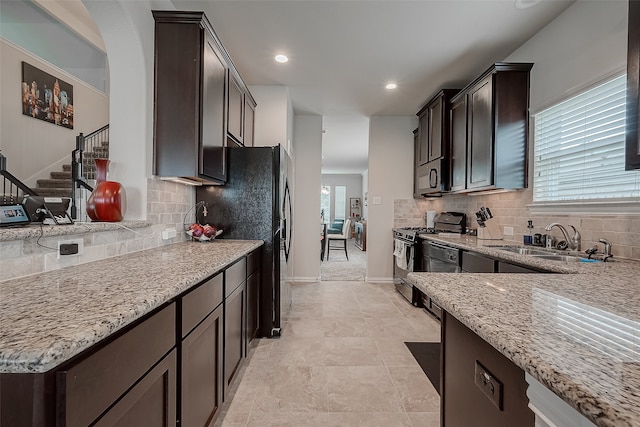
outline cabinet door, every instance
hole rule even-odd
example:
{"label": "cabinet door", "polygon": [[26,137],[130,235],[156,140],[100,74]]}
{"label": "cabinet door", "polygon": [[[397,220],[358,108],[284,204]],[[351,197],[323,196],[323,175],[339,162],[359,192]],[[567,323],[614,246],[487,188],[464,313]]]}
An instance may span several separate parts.
{"label": "cabinet door", "polygon": [[254,130],[255,110],[255,106],[253,102],[249,101],[250,96],[245,93],[244,110],[244,127],[243,136],[244,146],[249,147],[254,146]]}
{"label": "cabinet door", "polygon": [[452,104],[450,114],[451,156],[451,191],[461,191],[466,189],[467,131],[467,108],[466,95],[463,95]]}
{"label": "cabinet door", "polygon": [[418,182],[418,171],[419,165],[420,147],[419,145],[420,143],[418,135],[418,129],[413,130],[414,138],[414,160],[413,164],[414,182],[414,188],[413,190],[414,194],[414,198],[418,198],[422,196],[421,195],[418,190],[419,189]]}
{"label": "cabinet door", "polygon": [[182,408],[181,425],[185,427],[200,427],[207,426],[217,414],[222,402],[223,319],[223,308],[221,304],[182,341]]}
{"label": "cabinet door", "polygon": [[257,336],[259,326],[259,302],[260,280],[260,272],[259,270],[251,274],[247,279],[247,351],[253,341]]}
{"label": "cabinet door", "polygon": [[229,74],[228,110],[227,132],[238,142],[243,143],[243,133],[242,135],[243,127],[243,112],[244,102],[243,91],[236,77],[230,71]]}
{"label": "cabinet door", "polygon": [[626,121],[627,125],[626,140],[626,170],[640,169],[640,62],[640,32],[637,30],[640,25],[640,1],[633,0],[629,1],[628,22],[628,44],[627,67],[627,114]]}
{"label": "cabinet door", "polygon": [[429,112],[427,108],[419,117],[418,137],[419,139],[419,166],[427,163],[429,159],[429,146],[428,148],[429,140]]}
{"label": "cabinet door", "polygon": [[225,354],[224,370],[225,386],[224,394],[226,399],[226,391],[237,373],[244,354],[245,345],[246,317],[246,280],[232,292],[225,301],[225,340],[224,344]]}
{"label": "cabinet door", "polygon": [[205,32],[204,49],[203,53],[202,88],[201,153],[199,166],[200,174],[226,182],[226,152],[225,105],[226,65],[214,40]]}
{"label": "cabinet door", "polygon": [[498,262],[498,273],[541,273],[541,271],[526,267],[504,262]]}
{"label": "cabinet door", "polygon": [[[172,303],[88,356],[64,370],[57,371],[57,412],[63,426],[70,427],[76,426],[83,427],[89,425],[97,419],[116,402],[157,363],[176,345],[176,303]],[[153,405],[160,404],[157,399],[150,397],[153,409],[165,413],[168,409]],[[135,402],[143,397],[131,397],[131,402]],[[175,418],[168,423],[173,425]],[[140,404],[147,402],[145,398]]]}
{"label": "cabinet door", "polygon": [[176,410],[177,403],[176,396],[176,350],[174,349],[157,365],[149,372],[110,409],[93,425],[97,427],[108,427],[112,426],[125,427],[136,427],[140,426],[157,427],[168,427],[177,425]]}
{"label": "cabinet door", "polygon": [[492,185],[493,163],[493,145],[492,94],[492,80],[493,76],[489,75],[488,77],[482,80],[469,92],[468,99],[469,104],[468,109],[468,139],[467,188],[471,189]]}
{"label": "cabinet door", "polygon": [[439,97],[428,109],[429,120],[428,145],[429,154],[428,155],[428,161],[432,161],[441,157],[443,153],[442,149],[443,133],[443,97]]}
{"label": "cabinet door", "polygon": [[495,268],[496,260],[482,255],[470,252],[464,251],[462,253],[462,262],[461,267],[464,272],[475,273],[495,273]]}

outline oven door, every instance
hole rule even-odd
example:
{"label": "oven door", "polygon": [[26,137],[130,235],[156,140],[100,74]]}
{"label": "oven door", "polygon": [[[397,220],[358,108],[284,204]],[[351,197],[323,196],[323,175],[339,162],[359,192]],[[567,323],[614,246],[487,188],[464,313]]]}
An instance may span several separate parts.
{"label": "oven door", "polygon": [[[408,273],[413,272],[415,263],[415,243],[406,242],[395,239],[394,242],[394,255],[393,259],[394,263],[394,279],[396,290],[409,302],[413,305],[417,304],[416,296],[412,285],[406,281]],[[403,245],[401,247],[399,242]]]}
{"label": "oven door", "polygon": [[[408,273],[414,271],[415,255],[415,245],[416,244],[395,239],[394,242],[394,277],[396,281],[406,279]],[[403,248],[399,246],[401,244],[405,246]]]}

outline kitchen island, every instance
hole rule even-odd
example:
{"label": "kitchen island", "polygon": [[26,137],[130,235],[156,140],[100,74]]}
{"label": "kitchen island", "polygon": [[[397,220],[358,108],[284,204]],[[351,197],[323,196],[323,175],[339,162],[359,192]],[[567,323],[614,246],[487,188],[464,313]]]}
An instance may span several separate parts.
{"label": "kitchen island", "polygon": [[[15,421],[12,415],[21,412],[33,414],[29,422],[21,425],[51,425],[53,418],[68,426],[78,413],[88,413],[108,419],[110,410],[102,413],[113,402],[124,402],[126,396],[115,385],[128,388],[132,383],[146,391],[145,380],[162,379],[163,388],[154,391],[168,407],[161,417],[175,417],[176,401],[169,402],[167,396],[174,395],[180,351],[183,365],[196,339],[211,330],[209,351],[222,351],[223,302],[228,303],[233,295],[244,295],[248,274],[254,271],[262,241],[216,240],[208,243],[184,242],[48,272],[0,282],[0,387],[2,423]],[[81,376],[78,372],[86,374],[86,382],[77,387],[77,402],[82,402],[87,395],[98,394],[97,398],[83,404],[81,412],[72,413],[74,381]],[[221,373],[222,354],[212,355],[212,368]],[[121,363],[110,367],[115,371],[105,371],[100,381],[100,370],[119,357]],[[94,420],[78,418],[76,425],[82,425]],[[242,352],[246,352],[246,343],[237,342]],[[237,329],[247,327],[243,316]],[[117,377],[124,374],[129,376],[118,383]],[[136,366],[139,356],[145,360]],[[18,392],[26,393],[22,396],[11,396]],[[102,391],[113,396],[102,397]],[[183,394],[185,387],[183,366]],[[65,413],[59,410],[66,405]]]}
{"label": "kitchen island", "polygon": [[408,277],[415,287],[431,296],[442,308],[520,368],[598,426],[640,426],[640,295],[637,291],[640,263],[620,260],[604,263],[572,263],[544,261],[491,248],[502,243],[478,240],[467,236],[460,238],[428,238],[453,246],[562,274],[493,274],[411,273]]}

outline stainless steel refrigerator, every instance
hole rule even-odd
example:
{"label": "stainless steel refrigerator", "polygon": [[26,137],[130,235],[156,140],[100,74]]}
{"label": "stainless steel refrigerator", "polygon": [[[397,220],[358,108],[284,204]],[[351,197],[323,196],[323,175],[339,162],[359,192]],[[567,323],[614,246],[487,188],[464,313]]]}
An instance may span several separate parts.
{"label": "stainless steel refrigerator", "polygon": [[277,337],[281,335],[282,321],[282,313],[286,311],[291,303],[290,279],[288,274],[291,257],[291,249],[293,218],[292,198],[289,174],[292,173],[292,161],[282,146],[273,147],[228,147],[227,152],[228,182],[223,186],[198,187],[196,191],[196,202],[204,201],[207,206],[207,214],[205,218],[200,210],[198,220],[202,223],[209,223],[223,230],[222,239],[256,239],[263,240],[259,308],[259,337]]}

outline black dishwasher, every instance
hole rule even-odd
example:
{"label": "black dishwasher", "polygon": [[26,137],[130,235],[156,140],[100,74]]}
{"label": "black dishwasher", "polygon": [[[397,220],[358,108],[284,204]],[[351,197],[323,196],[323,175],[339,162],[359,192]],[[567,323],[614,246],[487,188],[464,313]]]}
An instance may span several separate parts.
{"label": "black dishwasher", "polygon": [[[422,240],[423,258],[423,269],[428,272],[447,273],[460,273],[460,249],[451,247],[437,242],[426,240]],[[421,306],[431,315],[440,320],[442,315],[442,309],[430,296],[419,290]]]}

